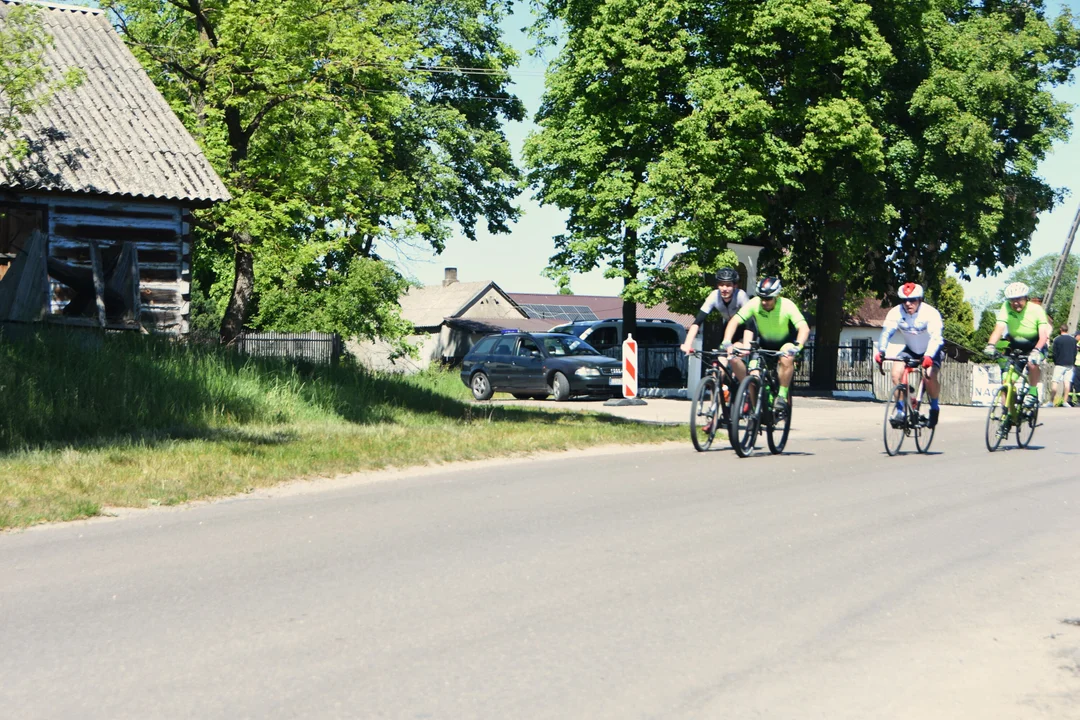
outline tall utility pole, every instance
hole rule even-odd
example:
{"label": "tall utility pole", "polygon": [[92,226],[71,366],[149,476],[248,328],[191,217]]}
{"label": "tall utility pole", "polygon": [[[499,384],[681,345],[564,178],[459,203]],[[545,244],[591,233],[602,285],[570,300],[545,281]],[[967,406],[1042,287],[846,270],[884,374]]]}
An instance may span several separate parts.
{"label": "tall utility pole", "polygon": [[1068,321],[1069,333],[1075,335],[1077,332],[1077,325],[1080,318],[1080,272],[1078,275],[1069,313]]}
{"label": "tall utility pole", "polygon": [[[1068,234],[1063,251],[1057,261],[1043,300],[1044,307],[1050,307],[1058,285],[1062,278],[1075,236],[1080,225],[1080,206],[1077,211]],[[1070,315],[1070,328],[1075,330],[1076,316],[1071,310]],[[1077,298],[1074,293],[1072,304],[1073,308],[1077,307]],[[1076,281],[1080,284],[1080,275]]]}

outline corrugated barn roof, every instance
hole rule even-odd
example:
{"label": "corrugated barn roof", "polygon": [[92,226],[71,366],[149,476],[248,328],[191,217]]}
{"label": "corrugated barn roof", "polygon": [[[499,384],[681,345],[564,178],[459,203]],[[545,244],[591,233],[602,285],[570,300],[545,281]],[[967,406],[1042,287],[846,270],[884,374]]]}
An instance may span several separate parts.
{"label": "corrugated barn roof", "polygon": [[[30,143],[32,153],[11,171],[0,164],[0,189],[73,192],[94,195],[127,196],[184,201],[195,206],[229,199],[230,195],[198,146],[100,9],[34,2],[42,8],[45,27],[55,45],[47,51],[45,61],[56,76],[72,67],[82,68],[86,77],[79,87],[58,93],[46,106],[23,118],[19,135]],[[0,25],[16,3],[12,0],[0,0]],[[0,157],[8,149],[0,139]]]}

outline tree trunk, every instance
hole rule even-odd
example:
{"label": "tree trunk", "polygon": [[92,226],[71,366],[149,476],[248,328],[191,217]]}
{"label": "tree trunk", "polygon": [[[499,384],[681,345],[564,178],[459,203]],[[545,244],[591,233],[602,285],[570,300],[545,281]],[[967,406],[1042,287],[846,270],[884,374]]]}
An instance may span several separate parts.
{"label": "tree trunk", "polygon": [[822,259],[822,280],[819,286],[816,308],[816,324],[814,342],[814,362],[810,382],[811,388],[817,390],[834,390],[836,386],[836,377],[839,341],[843,322],[843,307],[846,291],[846,285],[840,264],[840,256],[836,250],[826,245]]}
{"label": "tree trunk", "polygon": [[[623,258],[623,268],[626,273],[624,277],[624,291],[636,280],[638,271],[636,255],[637,245],[637,234],[635,229],[627,228],[624,235]],[[623,326],[622,341],[628,336],[637,332],[636,323],[637,319],[636,308],[636,301],[624,299],[622,312]]]}
{"label": "tree trunk", "polygon": [[248,318],[254,293],[254,279],[253,256],[250,236],[245,231],[234,236],[234,250],[235,266],[233,290],[220,327],[220,339],[222,344],[231,344],[242,331]]}

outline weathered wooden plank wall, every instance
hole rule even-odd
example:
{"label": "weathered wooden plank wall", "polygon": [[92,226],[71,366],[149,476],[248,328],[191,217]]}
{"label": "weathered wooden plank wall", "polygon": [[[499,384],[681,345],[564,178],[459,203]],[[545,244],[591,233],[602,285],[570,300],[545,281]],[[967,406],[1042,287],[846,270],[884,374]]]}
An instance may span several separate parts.
{"label": "weathered wooden plank wall", "polygon": [[43,309],[47,320],[54,322],[124,328],[141,328],[153,331],[180,334],[187,333],[190,310],[190,216],[179,206],[134,200],[125,201],[49,196],[22,196],[20,202],[46,207],[47,251],[44,266],[39,271],[44,273]]}

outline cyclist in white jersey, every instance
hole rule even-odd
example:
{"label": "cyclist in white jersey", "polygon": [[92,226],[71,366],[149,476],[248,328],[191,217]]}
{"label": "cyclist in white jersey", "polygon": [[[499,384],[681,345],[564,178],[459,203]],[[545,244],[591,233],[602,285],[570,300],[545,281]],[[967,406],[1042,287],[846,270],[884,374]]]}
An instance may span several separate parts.
{"label": "cyclist in white jersey", "polygon": [[[725,327],[729,321],[749,300],[747,293],[743,290],[738,288],[739,276],[736,270],[729,267],[719,269],[716,273],[717,288],[710,293],[702,305],[694,321],[689,328],[684,342],[680,348],[688,355],[693,351],[693,343],[706,317],[714,310],[720,314],[722,323]],[[720,360],[725,365],[727,360]],[[739,373],[740,380],[743,373]]]}
{"label": "cyclist in white jersey", "polygon": [[[885,357],[896,357],[921,360],[921,365],[924,369],[926,390],[930,400],[929,427],[936,427],[939,415],[940,382],[937,375],[941,365],[944,343],[942,318],[938,310],[923,301],[924,292],[922,286],[910,282],[903,285],[898,292],[902,304],[892,307],[885,319],[874,360],[880,365]],[[900,382],[904,365],[900,363],[893,363],[891,374],[894,385]],[[905,344],[889,344],[891,337],[899,331]],[[898,407],[899,421],[903,421],[903,409]]]}

